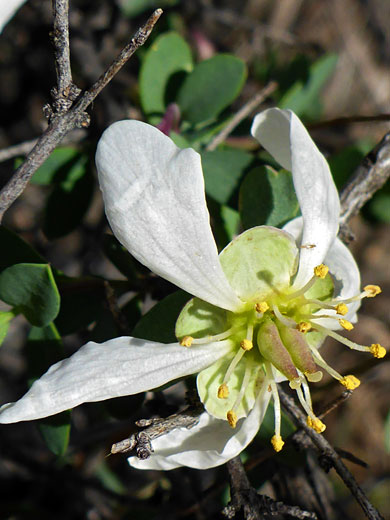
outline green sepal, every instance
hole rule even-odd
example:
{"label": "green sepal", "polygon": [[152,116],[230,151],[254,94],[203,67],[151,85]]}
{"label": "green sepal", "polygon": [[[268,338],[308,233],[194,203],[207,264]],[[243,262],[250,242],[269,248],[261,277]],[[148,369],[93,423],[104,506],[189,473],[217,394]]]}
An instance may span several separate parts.
{"label": "green sepal", "polygon": [[296,272],[298,256],[298,250],[294,240],[288,233],[273,227],[260,226],[248,230],[234,239],[220,254],[220,261],[225,274],[236,294],[244,301],[253,302],[265,299],[277,289],[282,290],[287,288],[290,284],[291,276]]}
{"label": "green sepal", "polygon": [[251,374],[247,388],[239,405],[234,410],[238,418],[247,416],[250,411],[253,407],[257,396],[261,386],[264,382],[264,374],[254,353],[249,352],[245,353],[245,359],[240,361],[227,383],[229,391],[229,396],[225,399],[218,398],[218,388],[223,383],[224,377],[233,358],[237,350],[232,343],[233,350],[232,354],[217,361],[207,368],[200,372],[197,378],[197,385],[199,396],[207,411],[216,418],[225,419],[228,411],[232,409],[242,386],[244,375],[246,369],[251,370]]}

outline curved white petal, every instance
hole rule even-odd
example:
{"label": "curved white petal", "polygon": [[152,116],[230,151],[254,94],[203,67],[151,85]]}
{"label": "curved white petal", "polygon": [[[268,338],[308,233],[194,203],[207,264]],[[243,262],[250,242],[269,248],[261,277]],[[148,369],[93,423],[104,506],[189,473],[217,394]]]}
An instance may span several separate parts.
{"label": "curved white petal", "polygon": [[181,150],[158,129],[142,122],[126,120],[115,123],[106,130],[99,142],[96,155],[96,163],[105,204],[106,214],[115,235],[134,257],[153,271],[186,291],[214,305],[234,311],[241,303],[227,281],[219,262],[217,250],[209,223],[209,215],[206,205],[200,155],[191,149]]}
{"label": "curved white petal", "polygon": [[214,343],[205,346],[201,345],[188,348],[176,344],[164,344],[127,337],[119,337],[100,344],[89,342],[71,357],[55,364],[39,379],[35,382],[27,393],[18,402],[5,404],[0,409],[0,423],[9,423],[36,419],[52,415],[86,402],[93,402],[137,393],[156,388],[172,380],[198,372],[208,366],[227,353],[231,347],[229,340]]}
{"label": "curved white petal", "polygon": [[300,256],[300,264],[294,284],[297,288],[303,285],[311,278],[315,266],[321,264],[337,234],[340,209],[339,197],[327,163],[298,117],[291,111],[274,108],[260,113],[255,117],[252,127],[252,134],[273,157],[286,169],[292,171],[294,185],[304,222],[302,238],[302,244],[313,244],[317,247],[309,249],[303,249]]}
{"label": "curved white petal", "polygon": [[3,0],[0,4],[0,34],[4,27],[14,15],[19,8],[24,4],[26,0],[6,0],[8,1]]}
{"label": "curved white petal", "polygon": [[[330,248],[324,259],[324,263],[328,266],[331,274],[334,280],[335,288],[335,297],[341,301],[355,296],[360,293],[360,271],[352,254],[345,244],[338,238],[336,238]],[[283,229],[291,234],[296,240],[299,246],[302,240],[302,217],[299,217],[287,223]],[[356,313],[360,305],[360,300],[348,304],[349,311],[343,318],[355,323],[357,319]],[[341,328],[337,321],[323,319],[325,320],[314,320],[317,323],[331,329],[336,330]],[[320,314],[328,314],[336,317],[336,313],[332,311],[320,310]]]}
{"label": "curved white petal", "polygon": [[216,419],[205,412],[200,416],[199,424],[190,429],[182,428],[172,431],[166,435],[153,440],[152,445],[155,451],[147,460],[141,460],[134,456],[128,459],[130,465],[139,469],[153,469],[168,470],[183,466],[199,469],[205,469],[221,465],[241,453],[253,439],[259,429],[265,414],[270,398],[270,394],[265,387],[258,397],[254,406],[248,417],[239,421],[236,428],[232,429],[225,420]]}

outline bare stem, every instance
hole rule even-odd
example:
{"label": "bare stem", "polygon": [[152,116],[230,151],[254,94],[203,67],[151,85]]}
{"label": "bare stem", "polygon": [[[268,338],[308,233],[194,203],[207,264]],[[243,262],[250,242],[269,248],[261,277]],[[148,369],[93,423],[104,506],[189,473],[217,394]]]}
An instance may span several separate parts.
{"label": "bare stem", "polygon": [[53,31],[51,35],[54,46],[54,54],[57,77],[58,93],[67,98],[67,93],[72,83],[72,77],[70,61],[69,38],[69,9],[68,0],[53,0],[53,17],[54,15]]}
{"label": "bare stem", "polygon": [[212,151],[216,149],[218,145],[222,143],[241,122],[247,117],[269,96],[277,89],[278,85],[274,80],[267,85],[251,99],[238,111],[220,133],[217,134],[207,147],[207,151]]}
{"label": "bare stem", "polygon": [[379,190],[390,177],[390,131],[383,138],[377,146],[365,157],[341,192],[340,198],[341,204],[341,214],[340,221],[341,233],[345,233],[345,229],[348,222],[353,216],[357,214],[362,207],[374,194],[378,190]]}
{"label": "bare stem", "polygon": [[[51,117],[49,125],[23,163],[15,172],[13,176],[0,192],[0,224],[6,210],[20,195],[37,169],[48,157],[68,132],[78,127],[86,128],[89,124],[89,117],[85,110],[138,48],[144,44],[162,13],[162,9],[157,9],[148,20],[136,33],[129,43],[121,52],[107,70],[88,91],[84,92],[74,106],[67,110],[58,110],[54,117]],[[72,90],[71,98],[76,91]]]}
{"label": "bare stem", "polygon": [[335,450],[322,435],[317,433],[306,424],[306,417],[299,407],[297,407],[293,399],[288,396],[284,391],[279,388],[279,395],[283,406],[294,422],[298,427],[304,430],[320,453],[336,471],[345,484],[349,489],[361,507],[368,519],[373,520],[384,520],[382,516],[370,502],[348,469],[344,464],[338,454]]}

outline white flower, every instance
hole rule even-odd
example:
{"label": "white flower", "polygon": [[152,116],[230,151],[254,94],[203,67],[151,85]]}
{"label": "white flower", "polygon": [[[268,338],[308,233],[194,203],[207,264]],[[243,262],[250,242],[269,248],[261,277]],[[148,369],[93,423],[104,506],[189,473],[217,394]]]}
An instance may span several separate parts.
{"label": "white flower", "polygon": [[[283,167],[291,170],[302,216],[286,225],[285,231],[263,226],[251,229],[234,239],[219,256],[211,231],[205,198],[200,156],[191,149],[181,150],[156,128],[138,121],[121,121],[108,128],[99,142],[96,161],[108,219],[115,235],[133,256],[156,273],[195,296],[184,308],[177,321],[176,334],[180,341],[169,345],[127,337],[116,338],[102,344],[88,343],[71,357],[52,366],[18,402],[4,405],[0,410],[0,422],[6,423],[42,418],[84,403],[133,394],[158,387],[170,381],[196,373],[199,395],[206,409],[194,428],[175,430],[153,442],[154,453],[147,461],[131,457],[129,463],[138,468],[170,469],[183,465],[198,468],[207,468],[222,464],[242,451],[258,432],[271,396],[275,407],[275,434],[271,442],[277,451],[284,444],[280,436],[280,408],[276,382],[288,379],[307,413],[309,424],[319,432],[324,427],[313,413],[307,381],[319,381],[321,374],[318,364],[348,388],[355,388],[359,381],[352,376],[343,377],[327,365],[318,352],[318,347],[326,335],[336,337],[350,347],[371,352],[378,357],[384,356],[384,349],[378,345],[367,347],[356,345],[335,333],[333,329],[352,327],[360,299],[378,292],[376,286],[369,286],[359,295],[360,278],[358,269],[349,251],[337,238],[339,211],[339,199],[327,164],[298,118],[290,111],[271,109],[256,116],[251,132]],[[323,262],[329,266],[332,278],[328,275]]]}
{"label": "white flower", "polygon": [[14,15],[19,8],[24,4],[26,0],[6,0],[8,1],[2,0],[0,7],[0,34],[4,27]]}

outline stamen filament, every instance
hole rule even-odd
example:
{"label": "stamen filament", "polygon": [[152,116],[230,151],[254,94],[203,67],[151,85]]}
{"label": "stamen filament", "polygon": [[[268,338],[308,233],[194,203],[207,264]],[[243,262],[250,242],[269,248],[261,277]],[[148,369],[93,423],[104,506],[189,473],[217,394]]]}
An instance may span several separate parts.
{"label": "stamen filament", "polygon": [[274,304],[272,308],[275,315],[281,323],[282,323],[288,327],[296,327],[296,321],[291,318],[286,317],[282,315],[282,314],[279,310],[276,304]]}
{"label": "stamen filament", "polygon": [[333,338],[352,349],[364,352],[372,352],[371,347],[365,346],[360,345],[344,337],[339,334],[320,325],[314,322],[314,325],[316,329],[323,332],[327,335]]}
{"label": "stamen filament", "polygon": [[215,335],[210,335],[203,338],[194,338],[193,337],[192,344],[206,344],[214,342],[223,340],[227,338],[235,331],[235,327],[231,327],[225,331]]}
{"label": "stamen filament", "polygon": [[309,386],[305,378],[303,376],[302,379],[302,385],[304,394],[306,401],[311,409],[312,409],[312,403],[310,391]]}
{"label": "stamen filament", "polygon": [[232,411],[236,411],[241,402],[249,384],[252,370],[248,363],[246,363],[244,375],[241,387],[236,399],[232,407]]}
{"label": "stamen filament", "polygon": [[285,295],[285,300],[289,300],[294,299],[304,294],[314,285],[318,278],[314,275],[303,287],[292,293]]}
{"label": "stamen filament", "polygon": [[238,364],[244,355],[246,351],[241,348],[236,352],[236,353],[231,362],[225,374],[224,381],[223,379],[223,383],[227,384],[230,379],[230,378]]}
{"label": "stamen filament", "polygon": [[316,363],[318,365],[328,372],[332,377],[339,381],[344,377],[339,374],[339,373],[326,363],[326,362],[316,348],[309,345]]}
{"label": "stamen filament", "polygon": [[268,362],[265,366],[269,384],[272,394],[274,405],[274,413],[275,429],[275,433],[271,440],[271,443],[275,451],[278,452],[283,448],[284,442],[281,436],[281,410],[280,401],[278,393],[277,386],[273,378],[272,374],[272,370]]}
{"label": "stamen filament", "polygon": [[314,421],[318,420],[317,419],[311,407],[306,401],[303,394],[301,387],[297,387],[296,390],[298,398],[302,406],[309,417]]}

